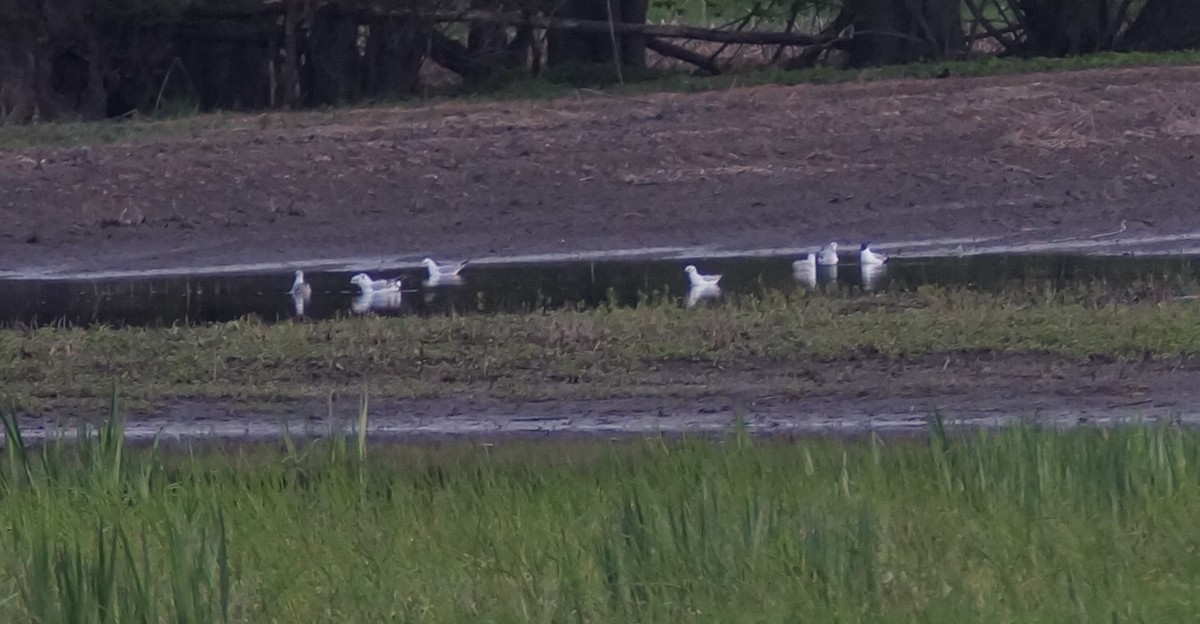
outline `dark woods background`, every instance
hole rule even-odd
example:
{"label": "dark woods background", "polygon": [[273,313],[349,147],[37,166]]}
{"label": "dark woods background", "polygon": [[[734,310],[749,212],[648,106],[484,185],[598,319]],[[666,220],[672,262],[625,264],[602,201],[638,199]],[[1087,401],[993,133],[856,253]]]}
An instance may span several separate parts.
{"label": "dark woods background", "polygon": [[723,71],[720,59],[730,45],[771,46],[767,61],[790,69],[824,63],[855,67],[985,55],[1054,57],[1114,50],[1175,50],[1200,47],[1200,4],[1195,0],[717,0],[521,0],[470,0],[462,6],[431,0],[0,0],[0,123],[101,118],[156,111],[181,100],[193,108],[249,110],[333,105],[408,96],[419,88],[423,63],[429,58],[470,85],[492,84],[549,71],[595,71],[634,75],[646,64],[648,50],[705,74]]}

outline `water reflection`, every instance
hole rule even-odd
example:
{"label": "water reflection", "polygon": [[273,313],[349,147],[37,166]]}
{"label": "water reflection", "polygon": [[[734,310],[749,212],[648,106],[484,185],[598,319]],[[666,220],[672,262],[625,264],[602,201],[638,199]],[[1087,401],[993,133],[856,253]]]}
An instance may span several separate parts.
{"label": "water reflection", "polygon": [[[651,304],[697,305],[702,301],[719,300],[736,304],[742,297],[809,289],[828,297],[855,296],[865,291],[909,292],[928,285],[992,292],[1053,292],[1067,290],[1113,301],[1133,301],[1200,294],[1200,263],[1191,258],[1141,258],[1014,255],[908,259],[893,257],[882,267],[795,265],[796,257],[698,258],[687,260],[587,262],[547,264],[471,265],[463,272],[463,283],[423,284],[426,270],[415,268],[380,271],[371,282],[399,279],[420,285],[411,296],[366,298],[348,283],[354,272],[303,272],[304,288],[298,289],[291,273],[105,280],[0,280],[0,324],[135,325],[220,322],[253,315],[269,322],[296,318],[323,319],[354,313],[438,315],[455,314],[526,313],[570,307],[578,310],[599,306],[630,307]],[[722,274],[719,291],[691,291],[689,278],[682,269],[693,262],[710,274]]]}
{"label": "water reflection", "polygon": [[718,300],[722,295],[720,287],[714,284],[700,284],[690,286],[687,294],[685,298],[685,307],[692,308],[702,302]]}
{"label": "water reflection", "polygon": [[815,289],[817,285],[817,270],[816,257],[812,254],[806,254],[803,258],[792,263],[793,277],[800,285],[809,290]]}
{"label": "water reflection", "polygon": [[824,285],[834,284],[838,281],[839,267],[836,265],[819,265],[817,268],[817,283]]}
{"label": "water reflection", "polygon": [[867,291],[874,291],[879,290],[886,275],[887,265],[883,264],[876,264],[872,265],[860,265],[862,287]]}
{"label": "water reflection", "polygon": [[424,286],[431,288],[438,288],[460,286],[464,285],[465,281],[462,276],[455,274],[439,274],[435,276],[431,274],[423,283]]}
{"label": "water reflection", "polygon": [[295,317],[300,318],[305,316],[305,308],[311,297],[311,294],[299,293],[294,292],[289,295],[291,297],[293,304],[293,312]]}
{"label": "water reflection", "polygon": [[403,292],[398,290],[385,290],[372,292],[361,292],[352,299],[351,310],[357,314],[364,314],[368,312],[391,312],[398,311],[402,308],[403,300]]}

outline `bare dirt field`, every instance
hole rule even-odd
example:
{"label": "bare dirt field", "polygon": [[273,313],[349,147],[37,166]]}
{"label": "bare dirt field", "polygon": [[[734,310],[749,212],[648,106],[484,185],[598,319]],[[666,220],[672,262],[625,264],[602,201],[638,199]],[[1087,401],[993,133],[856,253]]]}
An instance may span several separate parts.
{"label": "bare dirt field", "polygon": [[716,92],[617,97],[582,91],[577,98],[545,102],[443,103],[431,107],[229,117],[205,131],[187,130],[121,144],[0,150],[0,263],[6,270],[49,265],[95,269],[146,269],[205,264],[290,261],[375,254],[462,255],[562,252],[668,245],[747,247],[810,244],[821,241],[983,235],[1042,240],[1114,230],[1124,220],[1130,233],[1150,235],[1200,229],[1200,115],[1200,68],[1152,68],[983,78],[877,82],[831,86],[763,87]]}

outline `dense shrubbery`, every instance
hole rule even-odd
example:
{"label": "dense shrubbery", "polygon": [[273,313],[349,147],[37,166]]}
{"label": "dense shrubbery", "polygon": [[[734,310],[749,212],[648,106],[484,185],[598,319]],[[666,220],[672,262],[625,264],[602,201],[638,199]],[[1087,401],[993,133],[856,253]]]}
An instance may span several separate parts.
{"label": "dense shrubbery", "polygon": [[[194,0],[184,4],[166,0],[122,0],[94,4],[73,0],[26,3],[0,0],[0,123],[76,118],[91,119],[160,110],[166,100],[183,99],[202,109],[255,109],[342,104],[411,94],[416,90],[426,55],[472,84],[490,84],[539,71],[544,62],[557,67],[585,64],[644,66],[647,48],[715,72],[728,45],[715,45],[716,50],[685,48],[641,34],[595,30],[607,19],[639,24],[647,19],[749,32],[780,31],[810,35],[813,45],[779,46],[763,58],[790,68],[810,66],[827,59],[857,67],[990,54],[1013,56],[1063,56],[1124,49],[1167,50],[1200,47],[1200,15],[1187,0],[655,0],[611,0],[611,8],[598,0],[577,0],[552,6],[532,0],[514,6],[472,2],[468,8],[477,12],[468,22],[461,15],[469,6],[422,5],[410,1],[378,0],[373,4]],[[592,30],[546,30],[550,20],[564,18],[592,20]]]}

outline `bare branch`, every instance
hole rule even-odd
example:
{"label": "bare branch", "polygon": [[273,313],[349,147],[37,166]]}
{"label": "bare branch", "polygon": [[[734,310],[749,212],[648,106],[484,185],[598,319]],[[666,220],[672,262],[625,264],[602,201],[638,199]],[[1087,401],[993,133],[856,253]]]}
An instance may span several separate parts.
{"label": "bare branch", "polygon": [[1005,32],[1013,32],[1011,25],[1007,28],[1002,30],[996,28],[986,16],[982,12],[980,8],[974,0],[963,0],[974,18],[974,22],[982,27],[989,37],[993,39],[1003,46],[1006,51],[1011,51],[1015,43],[1003,36]]}
{"label": "bare branch", "polygon": [[717,64],[707,56],[674,44],[654,38],[647,38],[646,47],[663,56],[674,58],[696,66],[701,70],[711,75],[718,75],[720,70]]}

